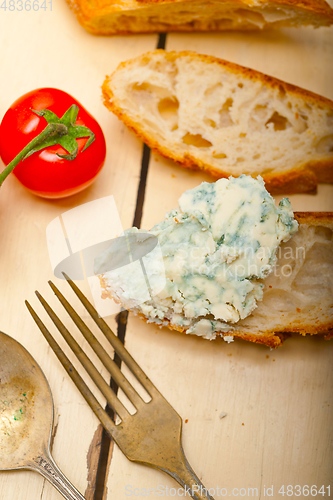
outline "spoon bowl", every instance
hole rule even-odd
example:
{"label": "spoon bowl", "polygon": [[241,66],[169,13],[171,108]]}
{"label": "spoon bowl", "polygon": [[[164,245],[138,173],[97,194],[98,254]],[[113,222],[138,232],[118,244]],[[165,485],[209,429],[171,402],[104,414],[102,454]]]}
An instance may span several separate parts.
{"label": "spoon bowl", "polygon": [[38,472],[51,482],[67,500],[84,500],[84,498],[63,474],[55,463],[50,452],[50,442],[53,425],[53,401],[49,385],[40,367],[24,347],[15,340],[0,331],[0,471],[20,469],[30,469]]}

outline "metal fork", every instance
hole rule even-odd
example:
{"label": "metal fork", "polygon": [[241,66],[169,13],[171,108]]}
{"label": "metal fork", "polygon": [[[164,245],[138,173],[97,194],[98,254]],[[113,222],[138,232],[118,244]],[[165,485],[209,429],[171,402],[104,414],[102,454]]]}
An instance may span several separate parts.
{"label": "metal fork", "polygon": [[42,321],[28,302],[26,304],[37,325],[60,361],[87,402],[106,430],[129,460],[161,470],[173,477],[194,500],[214,500],[191,468],[184,454],[181,442],[182,419],[156,388],[126,349],[122,343],[71,279],[64,274],[70,286],[121,359],[128,367],[150,396],[151,400],[147,404],[126,378],[70,304],[53,283],[49,281],[50,286],[76,325],[102,362],[115,382],[123,391],[136,409],[136,413],[131,415],[101,375],[62,322],[37,290],[37,296],[48,314],[72,350],[121,421],[116,424],[104,410],[50,333]]}

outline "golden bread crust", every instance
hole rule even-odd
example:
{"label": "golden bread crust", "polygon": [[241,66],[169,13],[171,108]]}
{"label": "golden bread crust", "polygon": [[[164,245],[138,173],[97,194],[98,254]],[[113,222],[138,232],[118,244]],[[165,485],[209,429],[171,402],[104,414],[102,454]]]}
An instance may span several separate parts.
{"label": "golden bread crust", "polygon": [[[212,1],[184,0],[125,0],[118,2],[107,0],[67,0],[67,2],[77,16],[81,25],[94,35],[104,35],[142,33],[172,32],[211,31],[232,30],[237,29],[246,30],[261,29],[269,27],[293,26],[313,24],[315,26],[330,26],[333,22],[333,9],[323,0],[277,0],[273,1],[261,0],[254,2],[250,0],[216,0]],[[282,8],[294,14],[294,18],[266,20],[260,13],[266,11],[279,13]],[[211,9],[211,15],[207,14],[204,9]],[[256,24],[256,16],[259,17],[260,24]],[[183,16],[185,10],[187,15]]]}
{"label": "golden bread crust", "polygon": [[299,224],[305,224],[313,226],[324,225],[329,228],[333,230],[333,212],[328,211],[322,212],[312,212],[298,211],[294,213],[294,217]]}
{"label": "golden bread crust", "polygon": [[[255,343],[262,344],[267,346],[271,348],[275,348],[281,346],[283,342],[291,333],[284,333],[268,332],[260,336],[246,332],[237,332],[231,331],[229,332],[223,332],[217,333],[217,336],[223,337],[226,336],[231,336]],[[182,327],[174,325],[169,322],[165,320],[168,324],[162,326],[165,326],[171,330],[177,331],[180,333],[186,333],[186,329]],[[143,314],[138,313],[135,315],[148,324],[151,323]]]}
{"label": "golden bread crust", "polygon": [[[217,336],[223,337],[230,336],[255,343],[265,345],[271,348],[276,348],[281,346],[286,338],[290,337],[292,333],[297,333],[303,336],[310,335],[323,335],[328,341],[333,335],[333,321],[328,321],[328,322],[315,328],[313,326],[307,325],[307,329],[304,325],[294,328],[287,327],[279,331],[271,330],[264,332],[260,332],[260,334],[252,333],[246,330],[231,330],[228,332],[217,332]],[[171,323],[167,320],[163,320],[168,324],[162,326],[165,326],[171,330],[177,331],[181,333],[186,333],[186,328]],[[143,314],[135,313],[137,316],[148,324],[151,323]]]}

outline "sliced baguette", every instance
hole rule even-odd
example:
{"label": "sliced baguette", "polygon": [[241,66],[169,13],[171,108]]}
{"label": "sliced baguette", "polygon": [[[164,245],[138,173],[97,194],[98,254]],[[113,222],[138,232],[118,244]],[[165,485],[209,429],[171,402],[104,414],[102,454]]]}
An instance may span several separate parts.
{"label": "sliced baguette", "polygon": [[[333,213],[329,212],[325,213],[295,212],[295,218],[299,223],[299,230],[290,240],[282,244],[279,249],[277,263],[273,271],[264,281],[264,291],[263,300],[258,303],[258,307],[246,318],[231,326],[229,331],[217,332],[229,342],[234,338],[239,338],[274,348],[282,345],[284,339],[292,333],[298,333],[302,335],[313,334],[325,335],[328,340],[333,334]],[[103,296],[120,300],[110,284],[101,276],[101,281],[104,292]],[[186,333],[186,328],[176,327],[165,317],[162,325],[175,330]],[[141,309],[135,307],[130,310],[148,323],[155,322],[150,318],[143,316]]]}
{"label": "sliced baguette", "polygon": [[189,168],[201,168],[216,178],[247,174],[255,177],[259,174],[264,178],[268,191],[275,193],[292,193],[314,191],[318,182],[333,183],[333,101],[308,91],[250,69],[213,57],[190,52],[168,52],[157,50],[121,64],[115,72],[105,80],[102,88],[106,106],[156,152]]}
{"label": "sliced baguette", "polygon": [[333,22],[333,11],[324,0],[278,0],[274,1],[260,0],[253,2],[249,0],[143,0],[125,0],[120,3],[103,0],[67,0],[76,14],[80,23],[91,33],[97,35],[104,35],[177,31],[195,31],[250,30],[291,26],[297,27],[311,25],[315,27],[330,26]]}
{"label": "sliced baguette", "polygon": [[248,317],[238,323],[232,335],[243,339],[261,343],[274,347],[281,345],[287,333],[313,334],[326,334],[328,339],[333,333],[333,213],[328,213],[295,212],[295,218],[299,223],[299,231],[287,242],[282,244],[278,253],[278,261],[273,273],[264,280],[264,296],[263,301],[258,303],[257,309]]}

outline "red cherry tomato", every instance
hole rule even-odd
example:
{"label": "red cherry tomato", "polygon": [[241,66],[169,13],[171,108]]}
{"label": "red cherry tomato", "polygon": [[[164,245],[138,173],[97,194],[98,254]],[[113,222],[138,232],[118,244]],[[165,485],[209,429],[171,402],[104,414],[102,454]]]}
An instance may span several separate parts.
{"label": "red cherry tomato", "polygon": [[60,119],[72,105],[77,105],[79,109],[75,124],[87,127],[95,136],[94,141],[83,151],[82,151],[89,137],[75,139],[78,146],[77,155],[73,161],[56,156],[69,154],[60,144],[49,146],[33,154],[17,164],[13,172],[16,177],[28,190],[37,195],[47,198],[61,198],[75,194],[89,186],[94,180],[100,171],[105,161],[106,147],[104,136],[100,126],[94,118],[83,108],[81,104],[67,93],[58,89],[44,88],[29,92],[18,99],[13,103],[4,116],[0,126],[0,156],[7,166],[27,144],[45,129],[47,123],[45,118],[36,114],[30,110],[38,111],[45,109],[52,111]]}

